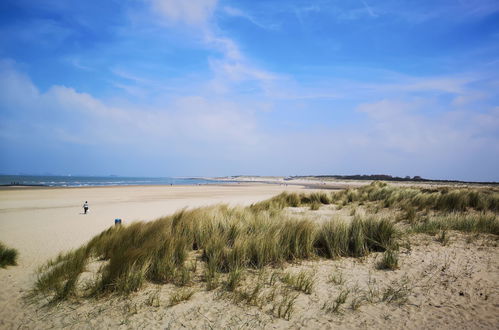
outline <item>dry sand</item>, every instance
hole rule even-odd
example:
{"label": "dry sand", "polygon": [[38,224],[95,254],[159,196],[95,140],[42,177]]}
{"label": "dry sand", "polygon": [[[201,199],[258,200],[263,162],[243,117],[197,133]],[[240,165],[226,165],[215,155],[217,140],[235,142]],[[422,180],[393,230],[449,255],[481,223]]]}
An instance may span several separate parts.
{"label": "dry sand", "polygon": [[[316,260],[290,265],[279,271],[294,272],[303,270],[315,273],[315,285],[311,295],[300,293],[290,320],[274,317],[270,311],[271,306],[258,307],[235,303],[217,291],[207,291],[200,285],[193,285],[194,295],[190,300],[172,307],[168,306],[169,297],[177,289],[172,285],[155,286],[149,285],[141,291],[126,298],[110,297],[96,301],[83,299],[61,303],[55,306],[44,306],[40,303],[28,304],[21,298],[33,285],[35,268],[58,253],[79,246],[104,229],[113,224],[114,218],[119,217],[127,223],[134,220],[151,220],[184,207],[195,207],[223,202],[244,205],[271,197],[283,190],[303,190],[300,186],[233,184],[227,186],[119,187],[59,189],[24,189],[0,191],[0,240],[20,251],[19,265],[0,270],[0,329],[18,329],[72,328],[76,329],[197,328],[207,329],[230,328],[307,328],[428,329],[432,328],[453,329],[499,329],[499,251],[497,237],[486,235],[472,236],[451,232],[449,245],[443,246],[432,236],[420,235],[407,238],[408,244],[401,251],[398,271],[376,270],[376,264],[382,254],[374,253],[364,258],[343,258],[339,260]],[[348,208],[337,211],[332,206],[324,206],[317,212],[298,207],[290,213],[308,214],[319,221],[335,214],[347,219],[350,215]],[[324,303],[330,303],[344,290],[349,291],[348,298],[337,314],[324,310]],[[393,301],[380,301],[389,286],[398,291],[402,297]],[[372,302],[363,300],[357,310],[352,310],[352,301],[356,298],[371,296]],[[81,204],[87,199],[90,204],[90,214],[81,215]],[[331,282],[332,277],[344,279],[338,283]],[[251,285],[251,275],[247,275]]]}

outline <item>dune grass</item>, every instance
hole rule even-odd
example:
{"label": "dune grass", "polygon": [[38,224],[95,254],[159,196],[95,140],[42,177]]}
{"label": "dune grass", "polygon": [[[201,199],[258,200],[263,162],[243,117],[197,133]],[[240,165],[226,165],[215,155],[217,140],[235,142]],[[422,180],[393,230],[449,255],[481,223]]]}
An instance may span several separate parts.
{"label": "dune grass", "polygon": [[454,230],[473,233],[487,233],[497,235],[499,235],[499,219],[496,213],[485,213],[467,212],[465,213],[453,213],[428,217],[423,221],[416,223],[412,225],[412,231],[419,233],[426,233],[434,235],[440,232],[444,232],[448,230]]}
{"label": "dune grass", "polygon": [[405,211],[408,218],[413,219],[417,210],[430,210],[446,212],[461,212],[469,210],[499,212],[499,190],[492,188],[469,188],[465,187],[459,188],[442,187],[429,189],[421,187],[404,187],[389,185],[384,182],[376,181],[361,187],[332,192],[320,192],[309,194],[284,192],[270,199],[252,205],[251,209],[255,211],[268,210],[278,210],[288,207],[308,206],[312,210],[318,209],[320,205],[335,204],[340,208],[353,203],[363,204],[367,202],[375,202],[386,208],[397,208]]}
{"label": "dune grass", "polygon": [[270,199],[251,205],[250,209],[257,212],[264,210],[268,211],[271,210],[280,210],[287,207],[292,207],[309,206],[313,210],[319,209],[321,205],[326,205],[332,203],[333,199],[333,194],[328,192],[317,192],[309,194],[302,193],[300,194],[294,192],[290,193],[284,192]]}
{"label": "dune grass", "polygon": [[296,274],[286,273],[282,276],[281,281],[286,284],[291,288],[297,291],[300,291],[306,294],[311,294],[314,286],[315,281],[314,278],[314,274],[308,272],[302,271]]}
{"label": "dune grass", "polygon": [[449,212],[456,211],[460,212],[470,209],[481,211],[491,211],[495,212],[499,211],[499,191],[492,189],[453,188],[445,187],[428,189],[419,187],[399,187],[381,182],[377,181],[368,185],[353,189],[348,189],[334,193],[331,198],[332,202],[347,204],[354,202],[381,202],[384,207],[388,207],[406,209],[411,217],[412,208],[419,210],[432,210]]}
{"label": "dune grass", "polygon": [[[111,293],[125,295],[138,290],[146,283],[164,284],[170,283],[180,287],[191,285],[194,280],[204,280],[207,291],[220,287],[230,292],[247,292],[241,296],[251,297],[250,293],[239,289],[247,269],[261,269],[268,266],[279,266],[286,262],[318,258],[362,257],[372,252],[385,252],[382,268],[393,269],[399,266],[395,253],[399,231],[392,219],[375,215],[360,216],[356,214],[349,223],[336,218],[320,223],[304,217],[292,217],[281,211],[287,207],[291,207],[333,204],[339,205],[373,202],[384,207],[397,208],[412,217],[407,220],[411,232],[435,233],[450,230],[499,234],[499,224],[497,210],[498,193],[494,190],[401,188],[375,182],[364,187],[337,192],[321,192],[309,194],[285,193],[247,207],[230,207],[222,205],[180,211],[170,216],[161,218],[151,222],[139,222],[124,226],[114,226],[96,236],[85,245],[49,261],[39,269],[34,294],[47,294],[55,301],[74,296],[86,296],[97,297]],[[87,271],[89,265],[98,266],[91,280],[87,280],[85,286],[79,285],[81,275]],[[422,217],[415,216],[416,210],[431,210],[428,216]],[[298,287],[304,292],[310,289],[302,282]],[[201,277],[195,275],[198,262],[201,268]]]}
{"label": "dune grass", "polygon": [[394,270],[399,268],[398,261],[398,256],[397,252],[390,248],[386,250],[383,254],[381,259],[377,264],[377,268],[381,270]]}
{"label": "dune grass", "polygon": [[[152,222],[140,222],[125,226],[114,226],[95,237],[87,244],[76,250],[62,254],[39,269],[35,292],[51,295],[56,301],[73,296],[98,296],[108,293],[128,294],[138,290],[147,282],[156,283],[172,283],[179,286],[189,285],[192,271],[187,261],[197,256],[203,264],[207,288],[213,289],[219,285],[219,274],[225,273],[229,275],[224,287],[230,290],[236,290],[244,268],[258,269],[268,266],[276,266],[286,262],[321,257],[334,258],[341,256],[362,256],[372,251],[383,251],[393,240],[396,234],[393,223],[384,219],[356,217],[351,224],[333,222],[320,226],[306,218],[300,219],[289,218],[282,212],[265,208],[243,207],[230,208],[224,205],[180,211]],[[89,264],[94,262],[101,263],[94,279],[83,289],[78,286],[78,280]],[[321,194],[317,194],[306,197],[311,200],[321,200]]]}
{"label": "dune grass", "polygon": [[171,294],[169,301],[169,306],[173,306],[185,301],[189,300],[193,295],[195,293],[194,290],[187,288],[181,288]]}
{"label": "dune grass", "polygon": [[16,249],[10,248],[9,248],[2,243],[0,241],[0,268],[4,268],[10,265],[17,265],[17,261],[18,253]]}
{"label": "dune grass", "polygon": [[315,246],[318,254],[325,257],[334,259],[335,258],[347,256],[357,257],[361,257],[373,251],[384,251],[394,243],[394,239],[397,237],[398,233],[392,220],[372,216],[365,218],[355,216],[352,222],[348,224],[337,219],[330,220],[322,224],[316,233]]}

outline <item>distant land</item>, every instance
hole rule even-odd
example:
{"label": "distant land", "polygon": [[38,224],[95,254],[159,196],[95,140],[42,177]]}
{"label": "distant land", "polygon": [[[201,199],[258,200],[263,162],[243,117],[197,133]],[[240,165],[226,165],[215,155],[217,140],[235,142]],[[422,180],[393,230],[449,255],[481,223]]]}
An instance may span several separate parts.
{"label": "distant land", "polygon": [[[289,181],[299,179],[306,179],[325,180],[329,179],[340,180],[360,180],[391,181],[414,182],[430,182],[453,183],[476,184],[499,184],[499,182],[491,181],[470,181],[454,180],[432,179],[427,179],[420,176],[414,176],[412,177],[408,176],[402,177],[394,176],[383,174],[371,174],[367,175],[363,174],[358,174],[356,175],[312,175],[294,176],[290,176],[284,177],[284,180]],[[235,180],[242,177],[265,178],[267,177],[265,176],[237,175],[229,177]]]}

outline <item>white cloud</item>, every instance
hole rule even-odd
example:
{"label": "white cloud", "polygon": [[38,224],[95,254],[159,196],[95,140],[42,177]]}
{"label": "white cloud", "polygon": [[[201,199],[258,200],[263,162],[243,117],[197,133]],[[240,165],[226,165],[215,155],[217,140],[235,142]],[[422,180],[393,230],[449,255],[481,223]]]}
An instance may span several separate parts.
{"label": "white cloud", "polygon": [[169,23],[180,23],[200,27],[206,26],[209,22],[218,2],[217,0],[151,0],[153,8],[166,18]]}
{"label": "white cloud", "polygon": [[[243,148],[256,144],[260,135],[251,109],[231,101],[224,101],[200,96],[196,97],[177,97],[168,102],[147,108],[132,105],[127,107],[109,104],[87,93],[82,93],[66,86],[53,86],[43,93],[38,90],[27,76],[20,73],[10,66],[4,67],[0,72],[0,84],[3,93],[8,93],[9,99],[2,94],[0,106],[2,119],[18,121],[25,129],[25,138],[30,136],[30,127],[44,127],[43,132],[39,132],[47,137],[54,133],[62,140],[74,143],[85,140],[85,144],[104,145],[115,144],[119,145],[130,144],[135,148],[155,145],[172,145],[183,140],[180,145],[196,150],[196,144],[200,145],[224,142],[228,148]],[[11,125],[7,130],[15,130],[20,125]]]}
{"label": "white cloud", "polygon": [[[322,112],[322,116],[312,120],[312,125],[299,130],[289,129],[282,130],[266,122],[263,110],[277,105],[272,102],[246,102],[230,96],[219,98],[215,95],[182,96],[146,108],[132,105],[124,106],[107,102],[87,93],[81,93],[70,87],[54,86],[43,92],[39,91],[29,77],[15,70],[12,63],[3,61],[0,73],[0,109],[1,141],[3,145],[14,145],[23,139],[34,145],[40,141],[49,146],[67,144],[72,147],[89,146],[96,150],[109,150],[111,159],[116,150],[124,149],[131,156],[148,154],[144,161],[159,164],[167,157],[178,159],[196,173],[207,166],[221,174],[236,174],[247,171],[258,174],[353,173],[385,173],[401,175],[414,175],[484,179],[496,179],[488,169],[499,162],[499,137],[497,133],[499,122],[499,109],[493,108],[478,112],[470,108],[451,109],[439,114],[425,114],[425,107],[434,108],[431,100],[411,98],[387,98],[358,105],[357,110],[366,116],[365,120],[348,122],[332,129],[324,123],[334,112]],[[280,113],[269,113],[275,120],[288,114],[281,108]],[[204,159],[205,164],[187,164],[188,159]],[[238,171],[221,173],[222,168],[226,171]]]}
{"label": "white cloud", "polygon": [[[394,100],[387,99],[379,101],[363,104],[358,107],[359,111],[366,113],[371,120],[370,131],[371,136],[378,146],[382,146],[400,151],[434,159],[439,159],[444,155],[456,157],[459,152],[461,157],[468,157],[472,153],[487,146],[495,157],[499,156],[499,137],[496,132],[490,130],[490,126],[498,122],[498,111],[493,109],[483,110],[480,114],[472,110],[457,110],[449,109],[441,114],[424,115],[425,108],[435,108],[431,100]],[[484,136],[489,142],[484,143]],[[490,146],[490,141],[496,141]]]}
{"label": "white cloud", "polygon": [[[198,28],[198,32],[206,48],[220,52],[222,56],[221,58],[208,58],[213,77],[207,84],[209,93],[219,93],[226,94],[236,85],[246,82],[255,83],[258,89],[264,89],[266,84],[270,81],[276,79],[277,75],[267,71],[252,64],[250,60],[244,55],[235,40],[224,35],[212,20],[213,13],[217,10],[217,1],[209,0],[188,1],[176,0],[152,0],[153,8],[158,9],[165,19],[172,23],[184,23],[189,24]],[[251,19],[251,17],[240,10],[230,7],[224,7],[225,14]]]}

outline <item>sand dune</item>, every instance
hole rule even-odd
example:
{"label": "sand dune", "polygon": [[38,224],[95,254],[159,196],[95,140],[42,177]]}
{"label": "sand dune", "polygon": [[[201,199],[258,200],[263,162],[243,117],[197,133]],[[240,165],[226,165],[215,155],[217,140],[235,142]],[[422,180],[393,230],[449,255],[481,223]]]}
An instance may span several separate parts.
{"label": "sand dune", "polygon": [[[320,259],[287,264],[282,268],[267,267],[264,276],[305,271],[314,277],[313,289],[309,294],[299,293],[290,319],[275,317],[272,305],[277,301],[265,302],[260,306],[235,302],[221,290],[208,291],[199,280],[186,289],[194,291],[191,299],[170,307],[171,296],[180,289],[171,284],[160,285],[148,284],[141,290],[127,297],[111,296],[99,300],[87,299],[71,300],[50,306],[44,305],[44,299],[31,303],[22,298],[33,287],[35,270],[48,259],[64,251],[78,247],[103,230],[113,225],[115,218],[121,218],[126,223],[138,220],[148,221],[174,212],[184,207],[190,208],[220,203],[245,205],[274,196],[282,191],[307,191],[303,186],[251,183],[205,186],[170,186],[34,189],[0,189],[0,241],[20,251],[19,265],[0,270],[0,329],[19,329],[72,328],[76,329],[197,328],[203,329],[226,328],[267,328],[354,329],[358,328],[411,329],[498,329],[499,323],[499,253],[497,236],[488,234],[465,234],[453,231],[448,233],[448,243],[444,246],[434,237],[422,234],[406,236],[399,252],[399,268],[392,271],[379,270],[376,266],[383,253],[377,252],[360,258]],[[348,221],[356,211],[362,213],[366,210],[360,206],[355,209],[326,205],[313,212],[308,206],[286,210],[290,216],[308,216],[316,221],[323,221],[333,216],[340,216]],[[250,289],[263,275],[258,271],[249,269],[245,276],[245,285]],[[335,313],[329,308],[342,292],[348,292],[348,297]],[[81,205],[87,199],[90,205],[90,213],[83,216]],[[264,285],[262,293],[269,294],[273,288]]]}
{"label": "sand dune", "polygon": [[[34,279],[33,272],[49,258],[54,257],[61,252],[76,248],[103,230],[114,224],[114,218],[121,218],[126,223],[138,220],[152,220],[185,207],[190,208],[219,203],[247,205],[257,201],[269,198],[284,190],[301,190],[301,186],[288,186],[256,184],[229,184],[225,185],[179,186],[146,186],[67,188],[31,188],[13,189],[5,188],[0,191],[0,241],[19,251],[18,266],[0,270],[0,282],[2,286],[0,293],[0,328],[16,328],[23,321],[24,309],[21,298],[23,294],[32,287]],[[89,213],[84,216],[82,206],[85,200],[90,204]]]}

